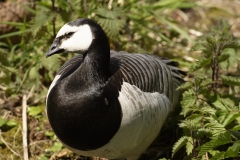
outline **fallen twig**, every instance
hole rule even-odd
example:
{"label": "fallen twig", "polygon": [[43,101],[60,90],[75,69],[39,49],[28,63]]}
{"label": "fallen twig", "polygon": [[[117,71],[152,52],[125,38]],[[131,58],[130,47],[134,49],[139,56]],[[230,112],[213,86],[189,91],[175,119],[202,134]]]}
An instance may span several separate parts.
{"label": "fallen twig", "polygon": [[23,131],[22,129],[23,141],[23,148],[24,156],[24,160],[28,160],[28,149],[27,134],[27,97],[24,93],[22,101],[22,123]]}
{"label": "fallen twig", "polygon": [[209,160],[208,153],[206,151],[206,160]]}
{"label": "fallen twig", "polygon": [[29,159],[28,150],[28,139],[27,124],[27,100],[32,96],[35,86],[33,86],[30,91],[28,95],[24,94],[23,96],[22,103],[22,125],[23,131],[22,129],[23,141],[23,146],[24,160],[28,160]]}

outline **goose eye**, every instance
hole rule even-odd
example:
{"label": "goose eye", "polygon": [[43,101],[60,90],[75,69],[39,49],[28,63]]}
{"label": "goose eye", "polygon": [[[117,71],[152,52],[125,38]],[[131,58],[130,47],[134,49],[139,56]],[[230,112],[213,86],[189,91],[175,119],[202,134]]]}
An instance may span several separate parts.
{"label": "goose eye", "polygon": [[68,32],[66,35],[68,38],[74,34],[74,32]]}

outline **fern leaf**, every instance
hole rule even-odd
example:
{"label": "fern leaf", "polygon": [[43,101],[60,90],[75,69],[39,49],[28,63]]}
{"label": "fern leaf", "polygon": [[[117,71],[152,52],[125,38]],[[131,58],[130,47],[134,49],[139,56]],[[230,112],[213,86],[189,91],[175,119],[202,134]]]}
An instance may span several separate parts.
{"label": "fern leaf", "polygon": [[186,145],[186,149],[187,155],[190,155],[191,154],[193,150],[192,137],[188,137],[188,139]]}
{"label": "fern leaf", "polygon": [[202,128],[198,129],[195,133],[194,137],[198,139],[205,137],[203,136],[210,137],[212,135],[211,132],[211,130],[207,128]]}
{"label": "fern leaf", "polygon": [[219,153],[221,152],[218,150],[209,150],[208,152],[213,156],[214,156]]}
{"label": "fern leaf", "polygon": [[240,111],[240,108],[236,106],[234,100],[228,97],[226,98],[221,98],[222,103],[227,107],[229,111]]}
{"label": "fern leaf", "polygon": [[215,49],[214,45],[213,45],[209,43],[204,43],[203,41],[202,46],[205,48],[201,51],[203,51],[204,57],[208,58],[209,57],[212,55],[212,51]]}
{"label": "fern leaf", "polygon": [[213,135],[213,137],[217,137],[218,135],[226,132],[226,130],[224,126],[216,120],[211,117],[206,117],[204,118],[210,122],[206,124],[205,123],[205,127],[211,129],[211,131]]}
{"label": "fern leaf", "polygon": [[187,82],[183,84],[176,89],[180,90],[184,90],[191,89],[193,86],[192,82]]}
{"label": "fern leaf", "polygon": [[55,18],[57,15],[57,13],[44,10],[43,10],[39,12],[38,16],[34,17],[36,18],[32,20],[33,24],[29,30],[28,31],[32,33],[33,36],[36,36],[39,31],[42,27],[42,26],[48,22],[52,21],[54,17]]}
{"label": "fern leaf", "polygon": [[185,136],[181,137],[174,145],[172,151],[172,158],[174,156],[176,152],[184,146],[188,141],[189,137]]}
{"label": "fern leaf", "polygon": [[231,133],[228,131],[226,131],[226,132],[219,135],[216,140],[217,144],[219,141],[220,146],[222,143],[226,144],[227,143],[231,143],[232,142],[231,137]]}
{"label": "fern leaf", "polygon": [[236,119],[236,118],[240,116],[240,112],[237,112],[233,113],[235,112],[230,112],[225,118],[224,122],[222,123],[225,128],[229,123],[230,123]]}
{"label": "fern leaf", "polygon": [[194,120],[195,119],[200,121],[202,118],[202,114],[198,114],[194,113],[190,115],[187,117],[187,120]]}
{"label": "fern leaf", "polygon": [[228,53],[223,53],[218,57],[218,61],[219,63],[227,60],[230,56]]}
{"label": "fern leaf", "polygon": [[219,146],[227,144],[232,142],[231,137],[231,136],[230,132],[224,132],[226,133],[221,133],[217,138],[210,141],[206,143],[201,146],[200,146],[196,149],[199,150],[198,157],[200,157],[204,154],[210,150],[211,150]]}
{"label": "fern leaf", "polygon": [[182,120],[180,124],[179,123],[179,127],[184,128],[186,128],[190,130],[196,130],[200,128],[201,128],[201,123],[199,123],[200,119],[196,118],[196,119],[191,120],[185,119],[187,120]]}
{"label": "fern leaf", "polygon": [[233,157],[237,157],[239,153],[240,147],[240,143],[238,140],[237,142],[233,142],[235,143],[227,149],[229,150],[227,150],[224,157],[227,158]]}
{"label": "fern leaf", "polygon": [[217,100],[215,102],[211,103],[217,108],[224,111],[225,110],[227,110],[226,106],[223,104],[221,99],[218,95],[217,97]]}
{"label": "fern leaf", "polygon": [[217,119],[220,124],[224,124],[223,123],[228,115],[229,113],[229,111],[225,110],[218,110],[216,114],[218,115],[217,118]]}
{"label": "fern leaf", "polygon": [[230,131],[239,131],[240,129],[240,125],[238,125],[234,126],[231,130],[230,128]]}
{"label": "fern leaf", "polygon": [[224,156],[225,152],[218,152],[220,153],[215,153],[217,154],[210,159],[211,160],[220,160],[224,159]]}
{"label": "fern leaf", "polygon": [[196,62],[196,64],[193,64],[190,69],[191,73],[192,72],[199,70],[199,69],[207,66],[211,64],[211,61],[212,57],[211,56],[208,58],[203,58]]}
{"label": "fern leaf", "polygon": [[207,36],[206,39],[207,42],[213,46],[216,45],[216,39],[212,36]]}
{"label": "fern leaf", "polygon": [[216,110],[213,108],[207,105],[205,105],[205,106],[201,108],[201,111],[206,114],[215,115],[216,114]]}
{"label": "fern leaf", "polygon": [[120,30],[124,27],[125,23],[125,13],[122,9],[118,8],[115,8],[111,10],[105,7],[101,7],[96,10],[97,17],[96,18],[97,22],[101,25],[106,32],[108,36],[113,38],[117,36],[118,36]]}
{"label": "fern leaf", "polygon": [[187,113],[191,111],[190,107],[194,106],[195,102],[196,102],[196,98],[193,90],[191,89],[187,90],[189,91],[184,92],[183,96],[183,100],[181,101],[182,107],[182,113],[185,117]]}
{"label": "fern leaf", "polygon": [[225,84],[233,86],[240,86],[240,78],[237,77],[227,76],[222,75],[221,78],[223,84]]}
{"label": "fern leaf", "polygon": [[203,87],[205,87],[211,84],[212,82],[213,81],[209,78],[205,78],[207,79],[203,79],[205,80],[201,82],[200,85],[201,89]]}

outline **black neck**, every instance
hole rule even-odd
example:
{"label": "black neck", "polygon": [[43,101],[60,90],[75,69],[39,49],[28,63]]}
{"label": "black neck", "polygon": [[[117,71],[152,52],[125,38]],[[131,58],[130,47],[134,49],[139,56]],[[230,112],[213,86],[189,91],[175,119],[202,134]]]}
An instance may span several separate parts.
{"label": "black neck", "polygon": [[[73,82],[78,82],[80,87],[84,87],[85,89],[94,85],[94,88],[99,89],[98,86],[101,88],[102,85],[104,85],[109,77],[109,73],[110,53],[110,49],[107,38],[104,34],[104,36],[98,39],[94,39],[92,43],[87,52],[84,54],[82,63],[76,71],[70,78],[68,81],[69,81],[68,85],[76,84]],[[80,89],[75,87],[72,88],[78,89]]]}

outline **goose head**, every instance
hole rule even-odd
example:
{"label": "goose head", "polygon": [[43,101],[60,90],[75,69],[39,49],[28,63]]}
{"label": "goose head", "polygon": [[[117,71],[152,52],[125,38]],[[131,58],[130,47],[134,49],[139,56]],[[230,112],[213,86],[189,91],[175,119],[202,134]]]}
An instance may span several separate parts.
{"label": "goose head", "polygon": [[[46,54],[46,57],[53,56],[51,55],[68,52],[80,53],[84,53],[88,51],[91,47],[94,44],[98,44],[102,46],[105,46],[109,50],[109,46],[107,38],[103,30],[100,25],[93,21],[89,19],[81,18],[67,23],[60,29],[49,50]],[[91,48],[96,48],[96,46],[95,46]],[[93,43],[96,42],[97,40],[97,43]]]}

